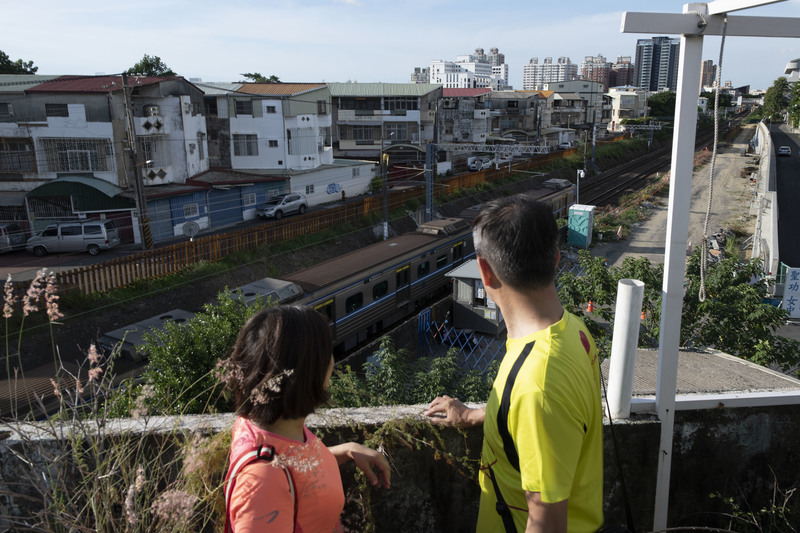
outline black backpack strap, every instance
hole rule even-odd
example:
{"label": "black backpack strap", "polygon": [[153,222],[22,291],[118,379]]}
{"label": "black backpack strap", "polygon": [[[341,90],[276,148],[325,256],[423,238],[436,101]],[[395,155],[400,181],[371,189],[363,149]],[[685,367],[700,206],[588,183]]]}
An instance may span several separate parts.
{"label": "black backpack strap", "polygon": [[532,341],[525,346],[514,363],[505,383],[497,416],[497,421],[498,431],[503,442],[503,447],[505,454],[513,468],[520,472],[519,457],[515,445],[508,429],[508,417],[510,409],[511,397],[512,392],[518,373],[531,352],[536,341]]}

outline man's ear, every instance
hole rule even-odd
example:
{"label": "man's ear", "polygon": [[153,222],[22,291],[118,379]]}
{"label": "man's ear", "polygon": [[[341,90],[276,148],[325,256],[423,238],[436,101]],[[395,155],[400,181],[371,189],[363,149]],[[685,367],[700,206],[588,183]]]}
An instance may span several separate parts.
{"label": "man's ear", "polygon": [[489,263],[481,256],[476,257],[479,271],[481,276],[482,281],[484,286],[494,288],[498,287],[500,284],[500,282]]}

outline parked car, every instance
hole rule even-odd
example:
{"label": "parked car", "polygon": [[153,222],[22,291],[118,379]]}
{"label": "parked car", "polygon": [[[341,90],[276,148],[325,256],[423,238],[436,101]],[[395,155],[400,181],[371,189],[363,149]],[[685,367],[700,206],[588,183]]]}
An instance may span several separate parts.
{"label": "parked car", "polygon": [[570,142],[562,142],[558,144],[558,149],[560,150],[564,150],[572,148],[572,146]]}
{"label": "parked car", "polygon": [[0,224],[0,252],[6,252],[24,249],[26,241],[25,233],[17,223],[6,223],[4,224]]}
{"label": "parked car", "polygon": [[298,193],[288,193],[277,195],[273,197],[265,204],[260,205],[256,210],[257,215],[262,218],[275,218],[277,221],[287,214],[296,213],[303,214],[307,209],[308,205],[305,195]]}
{"label": "parked car", "polygon": [[491,168],[492,164],[492,160],[488,158],[477,158],[469,164],[470,170],[475,171],[487,169]]}
{"label": "parked car", "polygon": [[107,250],[120,244],[119,232],[115,222],[111,220],[92,219],[58,223],[49,225],[40,233],[28,239],[25,247],[27,251],[37,256],[43,256],[48,253],[61,252],[75,252],[86,251],[92,255],[97,255],[102,250]]}
{"label": "parked car", "polygon": [[778,148],[777,155],[780,156],[791,156],[791,148],[788,146],[781,146]]}

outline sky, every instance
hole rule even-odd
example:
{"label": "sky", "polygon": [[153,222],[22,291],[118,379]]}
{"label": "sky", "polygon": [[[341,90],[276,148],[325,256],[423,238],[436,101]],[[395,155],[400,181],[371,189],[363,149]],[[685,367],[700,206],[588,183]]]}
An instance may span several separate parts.
{"label": "sky", "polygon": [[[586,56],[602,55],[612,63],[619,55],[635,57],[636,40],[654,35],[619,33],[623,11],[681,13],[685,0],[567,0],[548,2],[504,0],[498,3],[468,0],[229,0],[222,1],[142,0],[127,2],[90,0],[6,2],[0,27],[0,48],[13,59],[33,60],[40,74],[113,74],[129,69],[146,54],[158,56],[177,74],[207,82],[241,82],[243,73],[257,72],[266,76],[277,75],[283,82],[408,82],[415,67],[428,67],[431,60],[455,60],[457,56],[472,54],[476,48],[498,48],[510,69],[509,83],[521,90],[523,66],[534,57],[567,57],[579,65]],[[766,89],[783,73],[787,62],[800,57],[800,39],[728,37],[724,47],[722,81],[730,80],[734,86],[750,85],[752,89]],[[730,16],[800,17],[800,0],[791,0],[736,12]],[[704,38],[703,58],[719,63],[720,37]]]}

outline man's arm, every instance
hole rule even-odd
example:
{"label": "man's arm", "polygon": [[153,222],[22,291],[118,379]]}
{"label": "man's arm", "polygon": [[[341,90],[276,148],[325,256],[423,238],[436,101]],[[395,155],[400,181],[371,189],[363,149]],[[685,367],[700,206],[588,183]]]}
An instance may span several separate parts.
{"label": "man's arm", "polygon": [[567,514],[568,500],[564,500],[556,503],[546,503],[541,500],[541,493],[537,492],[531,492],[525,491],[528,508],[528,517],[526,533],[567,533]]}
{"label": "man's arm", "polygon": [[423,415],[430,418],[431,423],[453,427],[464,428],[482,425],[485,417],[485,408],[469,408],[457,399],[444,395],[436,398],[430,403]]}

